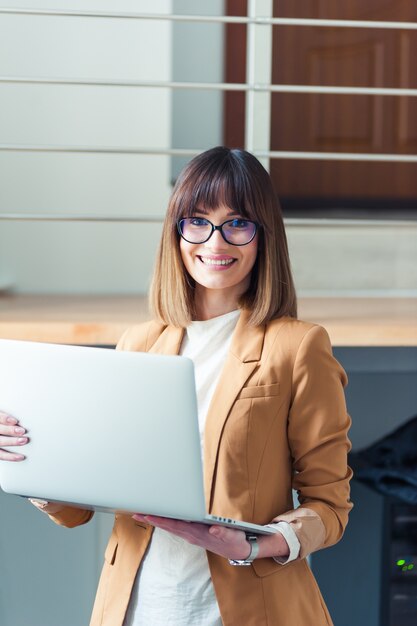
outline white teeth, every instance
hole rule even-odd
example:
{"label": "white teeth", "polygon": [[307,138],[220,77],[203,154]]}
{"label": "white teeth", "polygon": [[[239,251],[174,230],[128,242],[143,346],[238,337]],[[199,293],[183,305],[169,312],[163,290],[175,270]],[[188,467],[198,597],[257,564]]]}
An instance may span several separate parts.
{"label": "white teeth", "polygon": [[217,266],[224,265],[229,265],[233,263],[234,259],[224,259],[218,260],[210,258],[200,257],[201,261],[206,264],[211,265],[219,265]]}

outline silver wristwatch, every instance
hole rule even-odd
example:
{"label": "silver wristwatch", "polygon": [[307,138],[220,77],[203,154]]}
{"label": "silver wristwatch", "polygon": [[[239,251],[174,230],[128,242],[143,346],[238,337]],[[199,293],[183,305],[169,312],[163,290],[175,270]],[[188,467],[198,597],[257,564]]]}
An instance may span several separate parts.
{"label": "silver wristwatch", "polygon": [[230,565],[237,566],[247,566],[251,565],[253,561],[257,556],[259,552],[259,545],[257,541],[257,536],[253,534],[246,533],[246,540],[250,543],[251,549],[249,554],[247,558],[242,560],[233,560],[229,559]]}

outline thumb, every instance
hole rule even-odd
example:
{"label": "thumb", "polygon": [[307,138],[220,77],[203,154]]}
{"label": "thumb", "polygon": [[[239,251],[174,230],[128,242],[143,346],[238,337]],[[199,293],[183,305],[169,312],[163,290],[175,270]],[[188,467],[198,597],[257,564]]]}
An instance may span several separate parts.
{"label": "thumb", "polygon": [[209,529],[209,533],[214,536],[218,538],[221,538],[223,535],[223,530],[221,527],[217,526],[211,526]]}

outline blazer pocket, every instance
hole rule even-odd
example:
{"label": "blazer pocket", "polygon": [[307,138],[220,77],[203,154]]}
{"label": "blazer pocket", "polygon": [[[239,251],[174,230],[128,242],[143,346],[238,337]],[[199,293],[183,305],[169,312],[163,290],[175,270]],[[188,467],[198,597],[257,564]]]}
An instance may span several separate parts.
{"label": "blazer pocket", "polygon": [[265,577],[282,572],[283,572],[289,568],[295,567],[299,567],[301,561],[297,560],[293,560],[286,564],[280,564],[276,562],[273,558],[263,558],[254,560],[252,564],[254,570],[257,576],[261,578]]}
{"label": "blazer pocket", "polygon": [[111,565],[115,563],[118,545],[118,541],[117,537],[115,533],[112,533],[105,551],[104,558],[107,563]]}
{"label": "blazer pocket", "polygon": [[280,383],[272,383],[274,384],[265,385],[251,386],[243,387],[237,397],[237,399],[265,397],[278,396],[280,393]]}

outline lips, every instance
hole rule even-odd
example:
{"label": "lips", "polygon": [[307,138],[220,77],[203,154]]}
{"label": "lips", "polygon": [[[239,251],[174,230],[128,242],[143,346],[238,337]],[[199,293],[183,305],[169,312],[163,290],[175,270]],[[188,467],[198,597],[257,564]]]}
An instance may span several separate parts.
{"label": "lips", "polygon": [[224,256],[220,257],[197,256],[204,265],[215,267],[215,266],[220,267],[226,267],[231,265],[237,260],[233,258]]}

